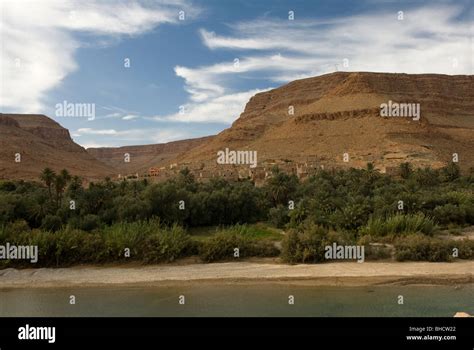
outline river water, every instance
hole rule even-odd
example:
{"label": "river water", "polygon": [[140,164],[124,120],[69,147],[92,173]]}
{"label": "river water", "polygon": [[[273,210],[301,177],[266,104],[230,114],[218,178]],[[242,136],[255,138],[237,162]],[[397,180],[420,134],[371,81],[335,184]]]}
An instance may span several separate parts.
{"label": "river water", "polygon": [[[455,286],[383,286],[357,287],[330,287],[295,285],[280,283],[223,283],[210,283],[179,284],[154,287],[99,287],[0,289],[0,316],[185,316],[357,316],[441,316],[452,317],[456,311],[463,311],[474,314],[474,285],[470,284]],[[294,305],[289,304],[289,295],[294,296]],[[75,297],[75,305],[70,304],[70,295]],[[179,303],[180,296],[184,296],[184,305]],[[399,304],[399,296],[403,296],[403,304]]]}

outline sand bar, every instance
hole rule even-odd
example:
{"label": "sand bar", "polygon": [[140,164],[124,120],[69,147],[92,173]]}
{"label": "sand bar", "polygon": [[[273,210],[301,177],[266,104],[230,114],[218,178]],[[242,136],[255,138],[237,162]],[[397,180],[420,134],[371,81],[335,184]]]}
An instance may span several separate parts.
{"label": "sand bar", "polygon": [[290,282],[317,285],[360,285],[383,284],[450,284],[473,283],[474,261],[460,261],[451,263],[405,262],[371,262],[359,263],[347,262],[305,265],[290,265],[273,263],[249,262],[236,262],[205,264],[133,266],[128,265],[110,266],[83,266],[64,268],[16,269],[9,268],[0,270],[0,288],[13,288],[85,286],[126,285],[138,284],[149,285],[157,285],[180,282],[197,282],[201,281],[233,283],[246,282],[258,283],[273,282]]}

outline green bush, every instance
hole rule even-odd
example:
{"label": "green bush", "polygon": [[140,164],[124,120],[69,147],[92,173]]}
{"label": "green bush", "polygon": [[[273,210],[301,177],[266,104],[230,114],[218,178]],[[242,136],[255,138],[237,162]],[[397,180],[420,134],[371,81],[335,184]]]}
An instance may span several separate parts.
{"label": "green bush", "polygon": [[415,234],[399,239],[395,244],[395,256],[397,261],[428,261],[433,262],[452,261],[453,259],[452,242],[428,237],[419,234]]}
{"label": "green bush", "polygon": [[58,230],[61,228],[62,224],[61,218],[59,216],[53,215],[47,214],[42,221],[41,228],[48,231],[52,231],[53,232]]}
{"label": "green bush", "polygon": [[474,240],[464,239],[462,240],[458,240],[452,243],[452,248],[457,248],[458,250],[458,258],[463,259],[474,259]]}
{"label": "green bush", "polygon": [[147,263],[172,262],[180,258],[191,255],[195,253],[193,244],[188,234],[180,227],[175,225],[170,230],[164,230],[158,234],[154,234],[146,238],[143,248],[143,261]]}
{"label": "green bush", "polygon": [[366,200],[360,197],[356,199],[353,199],[342,208],[342,209],[335,212],[332,217],[332,226],[340,230],[349,230],[353,231],[357,230],[361,226],[366,224],[369,218],[370,214],[370,207]]}
{"label": "green bush", "polygon": [[239,250],[238,258],[255,257],[269,257],[276,256],[280,253],[272,241],[266,240],[249,238],[242,234],[236,233],[231,230],[225,231],[225,230],[215,234],[214,236],[200,243],[199,250],[199,257],[205,262],[213,262],[223,260],[232,260],[237,258],[234,254],[237,247]]}
{"label": "green bush", "polygon": [[358,239],[357,244],[362,246],[364,246],[364,254],[366,260],[373,260],[390,259],[394,251],[393,247],[389,245],[378,242],[381,240],[374,241],[373,237],[369,235],[364,235]]}
{"label": "green bush", "polygon": [[80,229],[86,231],[91,231],[99,227],[100,225],[100,218],[96,215],[91,214],[87,214],[80,221]]}
{"label": "green bush", "polygon": [[276,227],[281,228],[282,228],[288,223],[290,219],[288,215],[289,211],[287,207],[281,204],[276,207],[270,209],[268,215],[268,219],[270,223]]}
{"label": "green bush", "polygon": [[327,230],[318,226],[314,226],[312,227],[308,227],[303,231],[292,229],[287,233],[282,242],[282,252],[281,254],[282,260],[288,263],[313,263],[325,261],[324,252],[325,254],[325,246],[330,242],[327,238],[328,232]]}
{"label": "green bush", "polygon": [[[16,237],[11,243],[17,245],[29,245],[38,246],[38,261],[34,267],[63,266],[85,263],[98,263],[106,260],[104,242],[100,235],[73,229],[62,229],[55,232],[35,230],[29,232],[25,232]],[[29,262],[17,260],[9,262],[9,266],[31,266]]]}
{"label": "green bush", "polygon": [[390,259],[392,256],[393,249],[390,247],[386,246],[382,244],[378,245],[372,245],[374,244],[370,245],[366,245],[364,249],[364,253],[366,261],[367,260],[375,260]]}
{"label": "green bush", "polygon": [[411,164],[407,162],[403,162],[405,163],[401,163],[399,167],[400,172],[400,176],[404,179],[408,179],[412,175],[413,171]]}
{"label": "green bush", "polygon": [[207,240],[202,242],[199,248],[199,255],[203,261],[208,262],[212,262],[220,260],[229,260],[234,258],[234,249],[239,247],[239,252],[244,247],[246,243],[244,238],[235,234],[218,233],[211,238]]}
{"label": "green bush", "polygon": [[57,266],[64,266],[85,263],[99,263],[107,260],[105,245],[103,238],[98,234],[94,233],[90,233],[78,230],[62,230],[58,236],[55,247],[56,249],[55,253],[56,263]]}
{"label": "green bush", "polygon": [[[39,259],[35,267],[48,266],[65,266],[83,263],[97,263],[122,260],[136,260],[148,263],[173,261],[179,258],[197,253],[196,245],[184,231],[181,227],[175,225],[170,228],[162,226],[159,220],[155,219],[148,221],[117,224],[104,228],[103,232],[86,232],[78,229],[64,228],[55,232],[36,230],[28,231],[21,229],[23,225],[19,222],[9,228],[2,228],[2,237],[9,237],[10,244],[23,245],[36,245],[39,249]],[[29,266],[29,263],[16,260],[3,264],[7,266]],[[125,248],[130,249],[130,258],[125,257]],[[10,236],[11,232],[15,232],[15,236]]]}
{"label": "green bush", "polygon": [[242,224],[237,224],[221,229],[221,232],[228,234],[234,234],[242,236],[246,238],[253,239],[260,239],[281,240],[281,232],[275,229],[266,226],[262,224],[256,224],[250,225]]}
{"label": "green bush", "polygon": [[26,232],[30,232],[31,230],[28,224],[25,220],[17,220],[17,221],[7,224],[2,225],[2,230],[0,234],[0,239],[6,240],[11,237],[13,238],[17,236]]}
{"label": "green bush", "polygon": [[130,259],[135,260],[141,257],[146,238],[154,234],[159,234],[165,229],[161,224],[159,219],[154,218],[149,220],[126,223],[126,222],[114,224],[108,227],[103,227],[102,234],[106,245],[107,253],[112,259],[125,259],[124,252],[127,247],[130,251]]}
{"label": "green bush", "polygon": [[387,218],[377,217],[371,217],[366,226],[361,229],[360,233],[364,235],[378,236],[397,235],[406,235],[420,232],[427,235],[433,235],[433,234],[437,228],[433,219],[420,213],[418,214],[397,214]]}
{"label": "green bush", "polygon": [[454,223],[461,224],[465,223],[466,219],[466,213],[464,209],[452,204],[447,204],[445,205],[436,207],[433,211],[433,217],[441,224],[445,224]]}

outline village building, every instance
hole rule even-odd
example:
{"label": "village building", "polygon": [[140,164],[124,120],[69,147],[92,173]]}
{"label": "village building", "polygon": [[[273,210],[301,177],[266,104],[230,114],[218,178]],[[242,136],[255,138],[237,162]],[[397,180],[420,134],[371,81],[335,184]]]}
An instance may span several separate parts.
{"label": "village building", "polygon": [[150,167],[148,170],[148,175],[152,177],[157,176],[158,176],[160,171],[159,169],[154,167]]}

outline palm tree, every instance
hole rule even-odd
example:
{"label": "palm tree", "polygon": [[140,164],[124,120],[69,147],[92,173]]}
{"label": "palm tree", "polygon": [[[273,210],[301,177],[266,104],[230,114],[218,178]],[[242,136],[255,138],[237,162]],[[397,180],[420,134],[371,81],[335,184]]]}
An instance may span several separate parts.
{"label": "palm tree", "polygon": [[408,162],[404,162],[399,165],[400,169],[400,176],[404,179],[408,179],[411,175],[413,171],[411,164]]}
{"label": "palm tree", "polygon": [[70,181],[71,180],[71,176],[67,170],[65,169],[63,169],[60,174],[60,175],[64,180],[66,183]]}
{"label": "palm tree", "polygon": [[272,176],[267,183],[267,187],[270,193],[271,198],[275,206],[279,204],[284,204],[288,201],[288,196],[296,190],[296,184],[297,180],[293,177],[283,172],[277,167],[272,167]]}
{"label": "palm tree", "polygon": [[68,193],[71,197],[76,198],[82,186],[82,179],[78,176],[76,175],[71,178],[71,180],[70,184],[68,188]]}
{"label": "palm tree", "polygon": [[50,201],[52,201],[52,186],[53,182],[55,179],[56,175],[54,171],[48,167],[44,169],[40,176],[40,178],[45,184],[48,188],[48,190]]}
{"label": "palm tree", "polygon": [[62,199],[62,195],[66,186],[66,184],[70,181],[71,177],[70,173],[65,169],[63,169],[60,174],[55,177],[54,182],[56,193],[56,201],[57,207],[59,207],[61,203]]}

